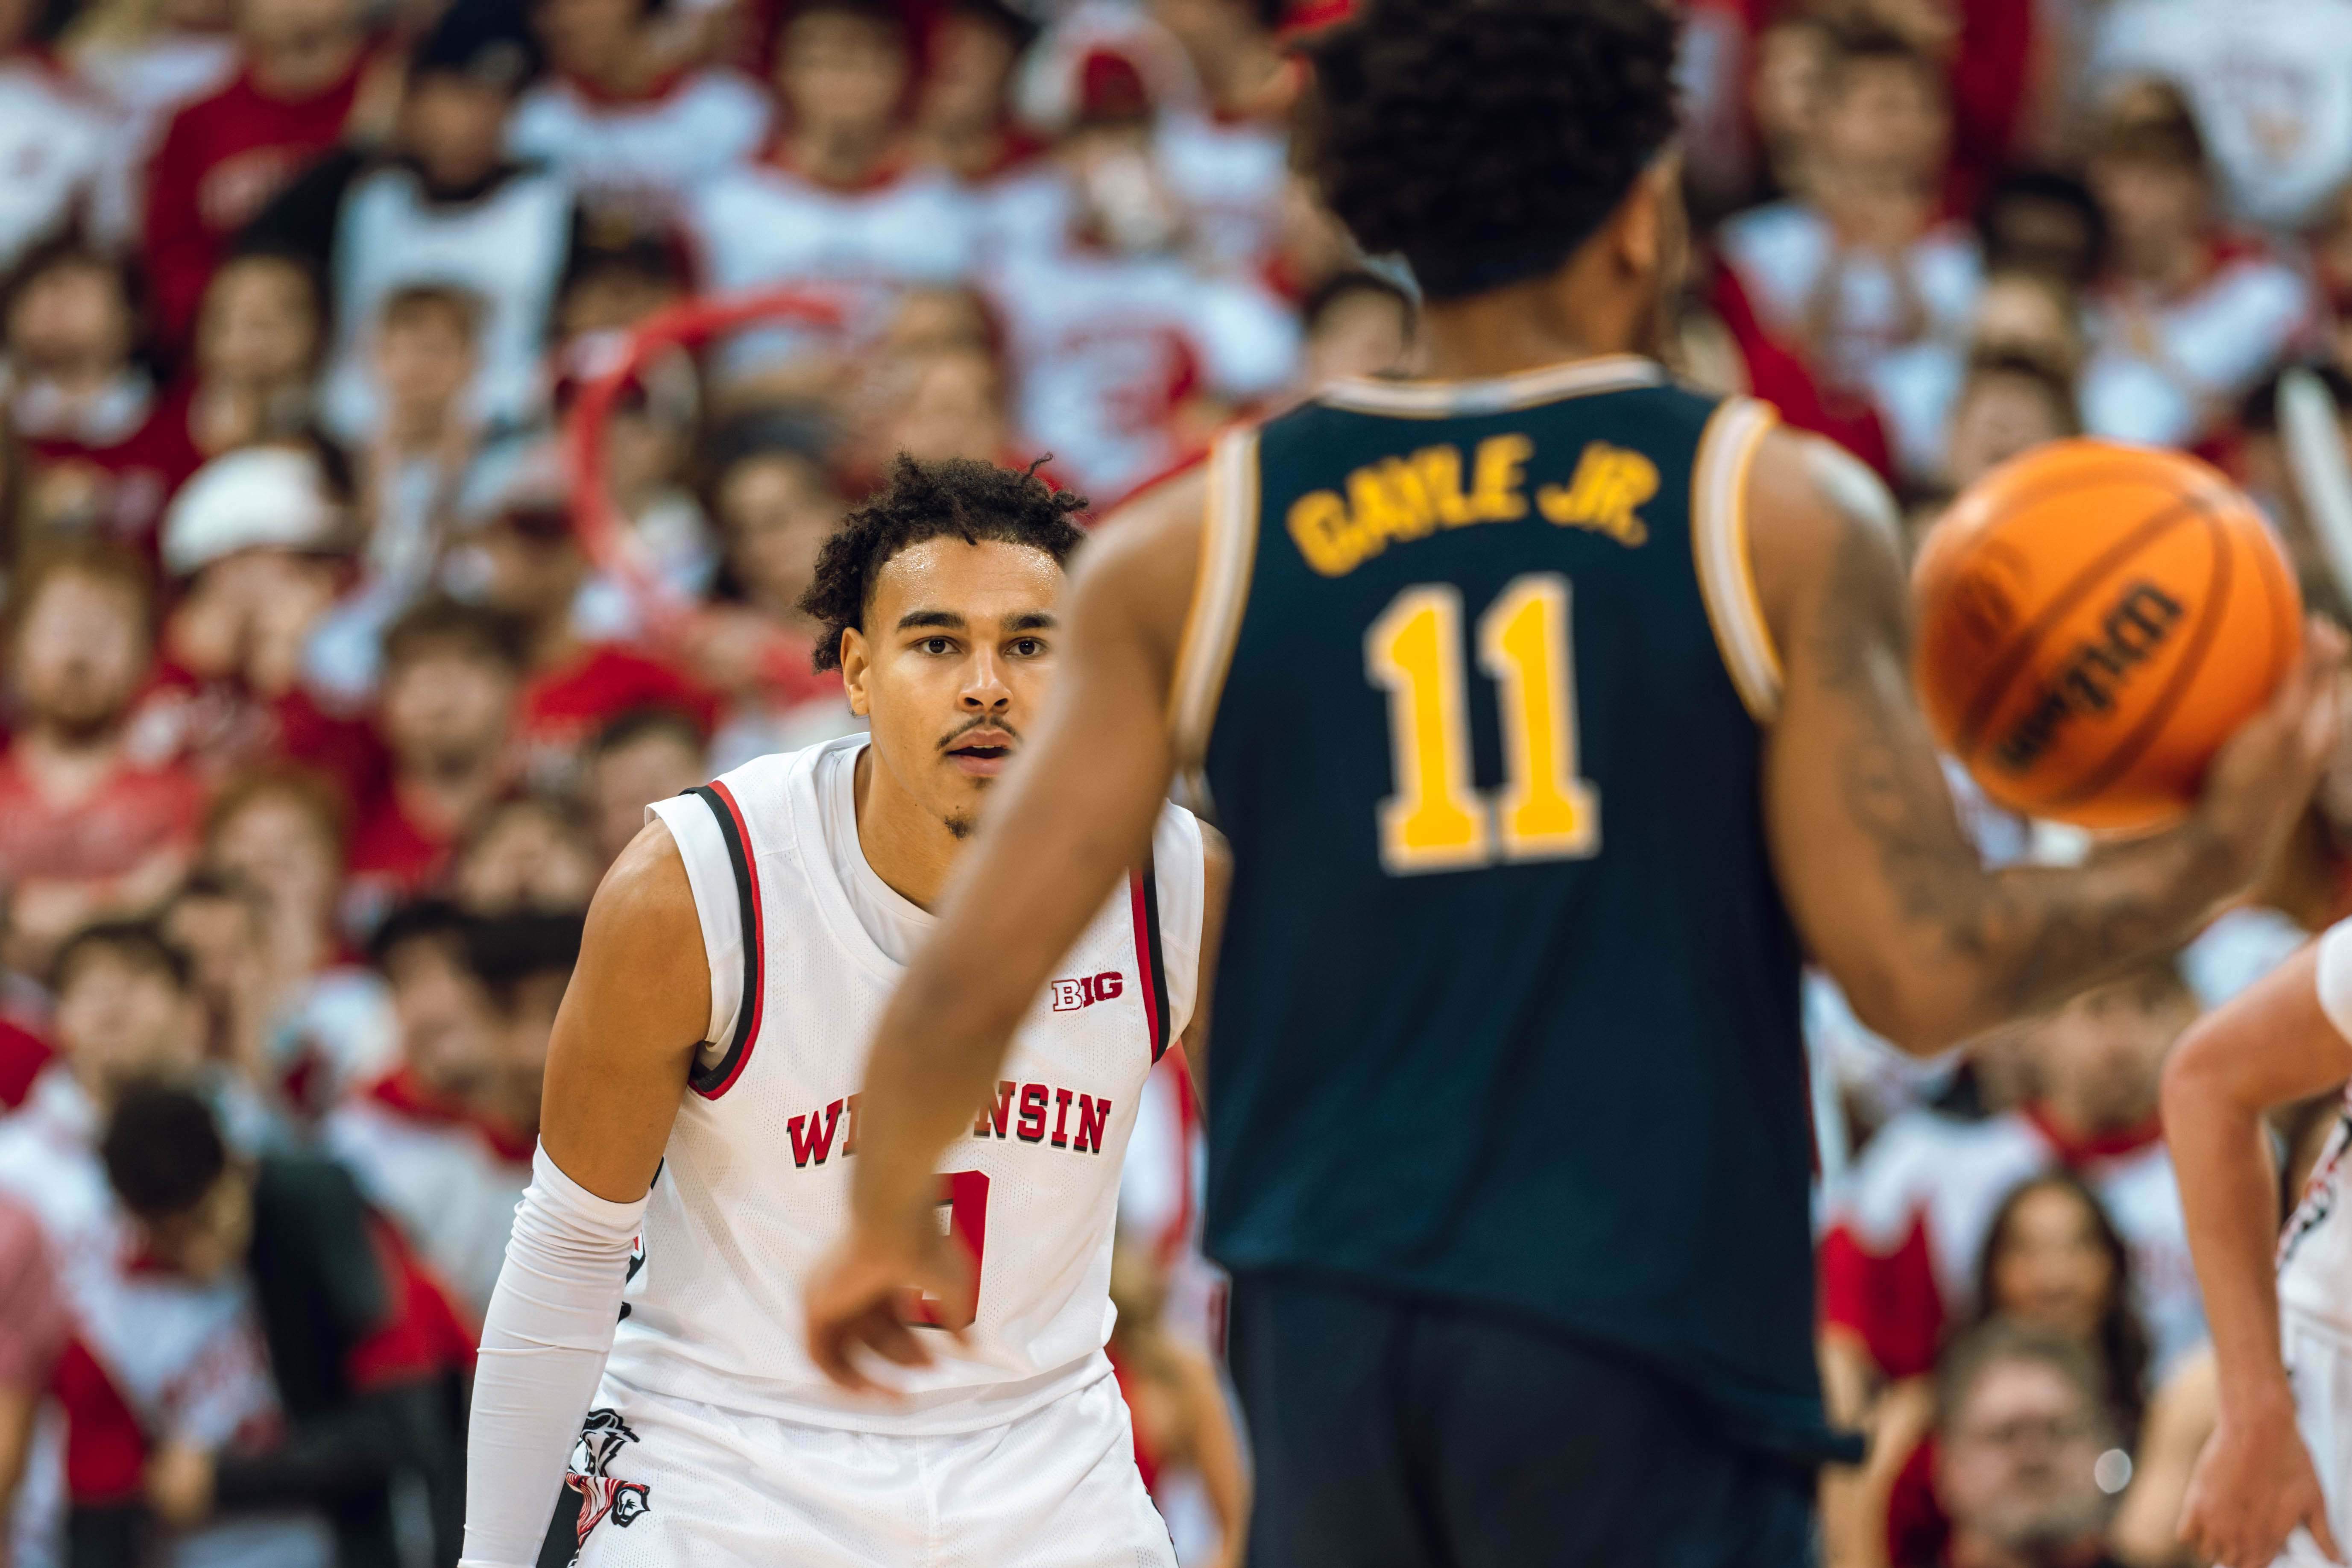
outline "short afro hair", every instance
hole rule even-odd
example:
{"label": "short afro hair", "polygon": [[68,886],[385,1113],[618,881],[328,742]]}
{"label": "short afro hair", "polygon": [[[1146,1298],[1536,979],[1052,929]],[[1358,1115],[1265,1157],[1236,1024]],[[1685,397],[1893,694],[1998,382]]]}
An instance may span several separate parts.
{"label": "short afro hair", "polygon": [[150,1080],[129,1085],[119,1098],[100,1147],[110,1184],[129,1212],[144,1219],[163,1219],[185,1214],[200,1204],[228,1167],[228,1152],[209,1105],[194,1091],[176,1084]]}
{"label": "short afro hair", "polygon": [[1031,470],[1008,469],[967,458],[921,461],[902,453],[896,458],[887,484],[852,511],[822,548],[812,584],[800,601],[800,609],[823,626],[813,660],[817,671],[838,668],[842,633],[862,624],[879,571],[899,552],[933,538],[953,536],[974,545],[985,540],[1024,545],[1044,551],[1064,564],[1086,535],[1073,519],[1090,504],[1082,495],[1052,489]]}
{"label": "short afro hair", "polygon": [[1312,46],[1317,80],[1306,128],[1307,163],[1328,204],[1369,255],[1402,254],[1430,298],[1464,298],[1554,270],[1602,224],[1677,129],[1676,9],[1658,0],[1372,0],[1358,20],[1333,29]]}

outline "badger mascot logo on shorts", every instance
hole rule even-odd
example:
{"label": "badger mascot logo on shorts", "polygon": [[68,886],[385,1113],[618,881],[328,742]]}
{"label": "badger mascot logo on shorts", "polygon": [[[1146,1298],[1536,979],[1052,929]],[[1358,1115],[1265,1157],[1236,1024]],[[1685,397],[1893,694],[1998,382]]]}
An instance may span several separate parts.
{"label": "badger mascot logo on shorts", "polygon": [[581,1494],[582,1505],[576,1526],[574,1563],[591,1531],[608,1517],[615,1526],[625,1528],[644,1514],[649,1507],[649,1489],[645,1483],[618,1480],[606,1474],[609,1463],[624,1446],[639,1440],[614,1408],[605,1407],[589,1411],[565,1480],[567,1488]]}

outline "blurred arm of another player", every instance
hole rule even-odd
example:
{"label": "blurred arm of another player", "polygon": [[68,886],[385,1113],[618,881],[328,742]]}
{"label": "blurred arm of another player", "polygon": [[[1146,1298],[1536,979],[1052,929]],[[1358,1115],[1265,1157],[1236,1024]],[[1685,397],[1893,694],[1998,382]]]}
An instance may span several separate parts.
{"label": "blurred arm of another player", "polygon": [[657,822],[645,827],[607,873],[590,907],[580,959],[564,994],[551,1040],[544,1088],[541,1142],[485,1322],[469,1419],[464,1554],[458,1568],[530,1568],[536,1562],[571,1457],[613,1342],[632,1248],[699,1044],[710,1031],[709,964],[684,862],[667,828]]}
{"label": "blurred arm of another player", "polygon": [[2220,902],[2243,890],[2293,828],[2334,744],[2345,637],[2332,626],[2313,623],[2301,658],[2266,710],[2246,722],[2216,756],[2198,805],[2177,826],[2103,848],[2081,868],[1985,867],[1961,827],[1910,677],[1910,599],[1900,563],[1896,510],[1874,475],[1840,449],[1818,438],[1775,430],[1759,450],[1748,489],[1754,580],[1786,673],[1780,708],[1768,736],[1763,804],[1778,881],[1808,949],[1839,984],[1864,1024],[1909,1052],[1929,1055],[2069,995],[2186,938]]}
{"label": "blurred arm of another player", "polygon": [[[1141,863],[1176,763],[1167,721],[1168,698],[1194,580],[1205,488],[1198,471],[1149,492],[1104,523],[1076,560],[1064,653],[1048,713],[1004,781],[941,905],[936,931],[910,965],[878,1028],[866,1081],[860,1128],[850,1232],[814,1277],[807,1294],[811,1355],[832,1378],[850,1388],[872,1388],[852,1354],[860,1346],[898,1363],[926,1363],[929,1352],[900,1318],[901,1291],[916,1285],[946,1302],[969,1302],[969,1265],[931,1220],[938,1154],[987,1099],[1013,1032],[1067,951],[1131,866]],[[1223,903],[1225,855],[1211,853],[1203,966],[1212,962]],[[1187,1055],[1197,1075],[1205,1065],[1200,1028],[1187,1029]]]}
{"label": "blurred arm of another player", "polygon": [[2232,1568],[2265,1568],[2279,1556],[2293,1528],[2303,1523],[2332,1561],[2342,1562],[2314,1464],[2297,1429],[2294,1397],[2283,1363],[2276,1279],[2277,1178],[2261,1119],[2273,1107],[2326,1090],[2352,1074],[2352,1048],[2336,1019],[2352,1023],[2352,926],[2338,926],[2191,1029],[2166,1064],[2161,1110],[2218,1366],[2219,1421],[2193,1472],[2179,1525],[2180,1537],[2204,1559]]}

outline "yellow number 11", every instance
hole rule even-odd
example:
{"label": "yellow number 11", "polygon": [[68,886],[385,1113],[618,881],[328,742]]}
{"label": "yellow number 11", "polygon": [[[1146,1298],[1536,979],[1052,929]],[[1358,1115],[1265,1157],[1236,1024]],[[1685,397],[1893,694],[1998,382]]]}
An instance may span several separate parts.
{"label": "yellow number 11", "polygon": [[1394,792],[1379,805],[1378,821],[1382,865],[1392,876],[1465,868],[1496,863],[1590,857],[1599,846],[1599,791],[1579,775],[1570,584],[1558,574],[1530,574],[1513,580],[1477,622],[1479,666],[1498,684],[1507,784],[1490,803],[1472,784],[1460,592],[1450,584],[1419,584],[1402,591],[1365,634],[1368,679],[1389,693]]}

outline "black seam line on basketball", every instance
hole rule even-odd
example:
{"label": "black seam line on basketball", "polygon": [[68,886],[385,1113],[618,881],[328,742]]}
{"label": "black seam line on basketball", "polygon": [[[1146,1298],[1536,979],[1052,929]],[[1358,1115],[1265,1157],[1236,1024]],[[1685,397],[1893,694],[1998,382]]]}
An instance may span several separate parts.
{"label": "black seam line on basketball", "polygon": [[[2116,564],[2111,558],[2140,549],[2186,517],[2194,505],[2188,497],[2175,496],[2169,507],[2150,515],[2125,540],[2117,542],[2079,573],[2011,645],[2011,651],[1977,689],[1955,734],[1954,752],[1964,763],[1971,760],[1986,723],[2024,664],[2031,660],[2051,626],[2085,595],[2101,573]],[[2132,478],[2132,470],[2119,464],[2052,481],[2021,494],[2013,504],[2015,510],[2032,507],[2074,490],[2095,488],[2117,477]]]}
{"label": "black seam line on basketball", "polygon": [[1152,1058],[1156,1064],[1169,1047],[1171,1017],[1161,943],[1155,858],[1148,850],[1140,873],[1146,930],[1147,959],[1150,970]]}
{"label": "black seam line on basketball", "polygon": [[2049,802],[2056,806],[2078,804],[2107,787],[2142,755],[2181,701],[2218,636],[2234,579],[2233,552],[2221,521],[2199,508],[2215,554],[2205,594],[2206,611],[2180,655],[2167,683],[2140,721],[2101,763],[2071,788]]}
{"label": "black seam line on basketball", "polygon": [[2169,531],[2200,513],[2200,502],[2182,496],[2151,516],[2080,570],[2011,642],[2011,650],[1980,685],[1955,736],[1954,753],[1963,763],[1972,762],[1983,728],[2023,667],[2036,655],[2046,635],[2114,569]]}
{"label": "black seam line on basketball", "polygon": [[755,998],[761,977],[761,957],[754,936],[757,912],[751,896],[747,851],[727,803],[709,785],[701,785],[691,791],[713,812],[727,848],[740,906],[740,940],[745,954],[745,972],[735,1029],[721,1060],[707,1068],[697,1067],[689,1076],[689,1087],[705,1096],[725,1084],[739,1064],[748,1041],[755,1011]]}

